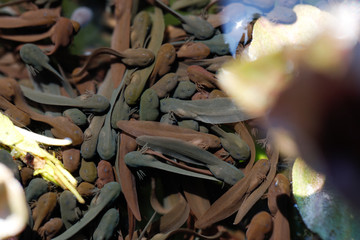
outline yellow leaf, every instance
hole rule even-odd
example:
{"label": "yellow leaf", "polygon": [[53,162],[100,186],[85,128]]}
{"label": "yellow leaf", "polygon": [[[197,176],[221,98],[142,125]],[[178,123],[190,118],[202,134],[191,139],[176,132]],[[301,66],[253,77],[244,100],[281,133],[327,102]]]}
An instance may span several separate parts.
{"label": "yellow leaf", "polygon": [[24,139],[23,135],[18,132],[14,126],[12,122],[9,118],[4,115],[0,113],[0,142],[1,142],[6,145],[13,145],[17,143],[22,141]]}
{"label": "yellow leaf", "polygon": [[76,189],[77,182],[75,178],[65,169],[60,161],[52,155],[45,150],[39,147],[38,142],[29,137],[24,135],[18,131],[9,118],[4,115],[0,113],[0,143],[4,144],[11,148],[16,150],[20,157],[24,157],[28,152],[34,156],[33,166],[35,170],[34,174],[41,174],[43,178],[56,184],[60,186],[65,189],[69,189],[73,193],[80,203],[84,203],[85,202]]}

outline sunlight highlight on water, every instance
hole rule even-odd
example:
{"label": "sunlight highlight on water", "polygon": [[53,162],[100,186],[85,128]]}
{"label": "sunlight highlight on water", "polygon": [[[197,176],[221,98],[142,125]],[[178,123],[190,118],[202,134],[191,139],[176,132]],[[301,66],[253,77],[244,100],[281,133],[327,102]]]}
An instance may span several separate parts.
{"label": "sunlight highlight on water", "polygon": [[[273,22],[285,24],[293,24],[296,20],[296,14],[293,10],[293,7],[298,4],[305,4],[312,5],[324,10],[333,12],[341,20],[331,24],[342,24],[337,27],[338,32],[334,33],[345,38],[354,38],[359,36],[359,28],[354,26],[355,24],[358,26],[360,10],[358,1],[340,0],[259,0],[250,1],[244,0],[236,1],[232,0],[223,0],[224,7],[222,17],[223,24],[222,29],[225,41],[229,46],[229,52],[235,57],[237,47],[242,37],[244,37],[244,43],[247,43],[250,38],[248,35],[248,27],[250,23],[260,17],[264,17]],[[331,6],[339,4],[344,5],[340,8]]]}

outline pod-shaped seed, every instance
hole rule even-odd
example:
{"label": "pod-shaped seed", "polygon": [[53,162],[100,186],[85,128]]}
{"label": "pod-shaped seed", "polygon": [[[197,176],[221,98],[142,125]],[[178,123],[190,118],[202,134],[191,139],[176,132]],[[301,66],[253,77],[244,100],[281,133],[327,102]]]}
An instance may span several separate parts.
{"label": "pod-shaped seed", "polygon": [[99,223],[93,235],[93,239],[96,240],[106,240],[110,239],[113,235],[115,229],[119,222],[119,211],[114,208],[111,208],[104,214]]}
{"label": "pod-shaped seed", "polygon": [[79,172],[80,176],[83,180],[91,183],[95,182],[95,181],[97,177],[97,171],[95,163],[91,161],[86,161],[83,159],[82,158],[81,165]]}
{"label": "pod-shaped seed", "polygon": [[36,207],[33,210],[33,215],[34,223],[33,230],[37,231],[41,225],[43,221],[48,220],[56,206],[57,202],[57,194],[53,192],[47,192],[40,197],[36,203]]}
{"label": "pod-shaped seed", "polygon": [[188,80],[184,80],[186,81],[180,81],[173,95],[174,98],[184,99],[188,99],[195,93],[196,89],[196,85]]}
{"label": "pod-shaped seed", "polygon": [[271,215],[268,212],[262,211],[258,213],[252,218],[250,223],[246,232],[246,238],[249,240],[258,240],[265,239],[265,235],[271,231],[273,227],[272,219]]}
{"label": "pod-shaped seed", "polygon": [[158,95],[157,95],[155,90],[151,88],[150,88],[146,90],[145,90],[141,97],[140,102],[140,107],[139,111],[140,115],[140,120],[147,121],[153,121],[157,119],[159,115],[159,100]]}
{"label": "pod-shaped seed", "polygon": [[48,184],[44,179],[40,178],[33,178],[25,189],[25,194],[27,202],[32,202],[30,201],[36,200],[42,195],[46,193],[48,190]]}
{"label": "pod-shaped seed", "polygon": [[168,73],[155,83],[151,88],[154,89],[159,98],[163,98],[165,97],[177,86],[178,82],[178,76],[174,73]]}
{"label": "pod-shaped seed", "polygon": [[210,53],[210,48],[206,45],[204,43],[198,42],[189,42],[182,45],[177,52],[177,57],[182,58],[199,59],[203,59],[207,57]]}

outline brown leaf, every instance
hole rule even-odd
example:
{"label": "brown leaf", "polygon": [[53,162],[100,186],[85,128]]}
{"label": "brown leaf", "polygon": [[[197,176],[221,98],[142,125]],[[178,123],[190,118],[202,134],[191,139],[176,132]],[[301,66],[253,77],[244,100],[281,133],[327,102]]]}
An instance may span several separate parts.
{"label": "brown leaf", "polygon": [[129,207],[137,220],[141,222],[141,216],[139,208],[136,188],[136,184],[135,177],[125,163],[124,156],[129,152],[136,150],[137,146],[136,140],[125,133],[123,131],[120,135],[119,143],[119,147],[118,154],[116,158],[115,168],[117,173],[118,181],[121,185],[122,191]]}
{"label": "brown leaf", "polygon": [[150,235],[151,236],[157,233],[165,234],[177,229],[181,227],[186,221],[188,217],[190,212],[190,208],[188,204],[184,198],[179,192],[178,194],[178,201],[176,205],[166,214],[162,216],[159,220],[153,223],[150,227],[149,233]]}
{"label": "brown leaf", "polygon": [[[261,183],[262,179],[258,178],[259,174],[261,176],[265,175],[268,171],[270,166],[268,160],[258,160],[254,166],[251,170],[250,173],[240,180],[211,205],[211,206],[199,219],[194,225],[198,228],[205,228],[213,224],[230,216],[238,210],[240,206],[244,205],[244,199],[247,199],[246,194],[251,192],[257,185]],[[248,207],[253,205],[258,199],[254,200],[254,201],[247,203]],[[276,170],[276,163],[275,165],[275,172]],[[259,198],[263,195],[261,194]]]}
{"label": "brown leaf", "polygon": [[[115,16],[116,24],[112,35],[111,46],[114,50],[118,51],[122,51],[129,48],[130,44],[130,26],[131,14],[132,0],[115,0]],[[111,71],[113,84],[115,89],[120,83],[126,68],[124,64],[120,63],[115,63],[111,65]]]}
{"label": "brown leaf", "polygon": [[51,9],[42,9],[29,11],[25,12],[18,17],[12,17],[4,16],[0,17],[0,28],[16,28],[27,27],[45,25],[51,25],[56,22],[57,18],[59,18],[61,9],[59,6],[59,8]]}
{"label": "brown leaf", "polygon": [[268,173],[264,182],[247,197],[245,198],[238,211],[234,221],[234,224],[238,224],[252,207],[263,195],[270,185],[275,176],[277,168],[277,166],[279,155],[279,151],[278,149],[274,149],[274,151],[271,156],[269,160],[271,165]]}
{"label": "brown leaf", "polygon": [[170,210],[171,209],[166,209],[158,200],[156,196],[155,191],[156,186],[155,183],[155,179],[153,178],[151,178],[151,190],[150,199],[150,203],[152,207],[155,211],[156,212],[162,214],[167,214]]}
{"label": "brown leaf", "polygon": [[250,172],[255,162],[256,152],[255,144],[253,139],[243,122],[237,122],[239,123],[235,124],[234,129],[235,130],[237,134],[239,134],[242,139],[246,142],[250,149],[251,155],[250,159],[248,163],[243,172],[246,175]]}
{"label": "brown leaf", "polygon": [[188,178],[182,177],[182,185],[184,189],[184,194],[192,212],[198,220],[210,207],[210,202],[207,195],[206,190],[206,188],[203,181],[195,180],[191,178]]}

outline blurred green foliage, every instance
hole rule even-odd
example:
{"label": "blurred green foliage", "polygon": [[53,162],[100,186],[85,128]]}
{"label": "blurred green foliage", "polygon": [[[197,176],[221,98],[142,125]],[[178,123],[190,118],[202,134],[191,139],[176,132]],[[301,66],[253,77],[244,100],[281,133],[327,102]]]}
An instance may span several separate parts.
{"label": "blurred green foliage", "polygon": [[76,55],[83,54],[86,49],[89,49],[101,47],[109,47],[111,39],[111,32],[107,29],[103,27],[104,11],[100,12],[98,10],[96,13],[95,9],[101,10],[102,9],[104,10],[104,1],[92,1],[90,5],[76,1],[66,0],[62,0],[62,10],[64,16],[70,18],[73,11],[77,8],[81,6],[85,6],[90,7],[93,11],[93,19],[85,27],[81,28],[77,35],[74,38],[74,40],[69,49],[71,53]]}

